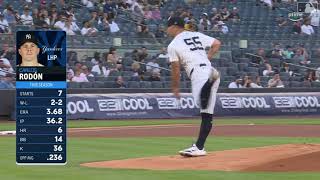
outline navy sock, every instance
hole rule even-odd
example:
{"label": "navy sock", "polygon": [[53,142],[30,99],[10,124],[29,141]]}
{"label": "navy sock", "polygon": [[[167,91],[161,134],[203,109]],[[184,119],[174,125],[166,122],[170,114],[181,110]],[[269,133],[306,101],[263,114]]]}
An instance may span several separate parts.
{"label": "navy sock", "polygon": [[204,147],[205,142],[212,128],[212,119],[213,115],[211,114],[205,113],[201,113],[202,121],[201,123],[199,135],[197,140],[196,145],[199,149],[203,149]]}

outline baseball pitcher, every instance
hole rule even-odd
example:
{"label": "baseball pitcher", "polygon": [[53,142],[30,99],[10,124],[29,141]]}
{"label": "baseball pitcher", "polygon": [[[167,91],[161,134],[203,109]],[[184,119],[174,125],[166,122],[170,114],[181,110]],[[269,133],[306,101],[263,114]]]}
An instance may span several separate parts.
{"label": "baseball pitcher", "polygon": [[[180,64],[183,66],[191,80],[192,90],[192,94],[195,101],[200,107],[202,121],[198,138],[195,144],[188,148],[179,152],[180,155],[188,157],[202,156],[206,155],[206,151],[204,149],[205,142],[212,128],[212,121],[217,91],[220,81],[220,76],[218,71],[212,67],[210,61],[214,55],[218,52],[221,44],[219,40],[197,32],[184,31],[184,20],[179,17],[169,17],[167,24],[167,31],[168,35],[174,38],[168,47],[168,53],[172,71],[171,73],[172,79],[172,91],[177,98],[179,98]],[[208,53],[206,53],[206,47],[210,47]]]}

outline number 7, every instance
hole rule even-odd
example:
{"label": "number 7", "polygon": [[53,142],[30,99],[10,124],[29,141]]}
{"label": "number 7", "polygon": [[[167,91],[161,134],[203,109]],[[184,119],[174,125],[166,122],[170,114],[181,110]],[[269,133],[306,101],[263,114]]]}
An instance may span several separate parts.
{"label": "number 7", "polygon": [[62,96],[61,95],[63,91],[62,90],[58,90],[58,96]]}

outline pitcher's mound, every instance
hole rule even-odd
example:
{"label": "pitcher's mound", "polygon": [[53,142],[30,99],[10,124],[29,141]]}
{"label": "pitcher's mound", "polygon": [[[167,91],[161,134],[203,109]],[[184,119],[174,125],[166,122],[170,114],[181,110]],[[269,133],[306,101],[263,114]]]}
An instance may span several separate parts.
{"label": "pitcher's mound", "polygon": [[178,155],[174,156],[166,156],[118,160],[99,162],[95,162],[80,164],[83,166],[89,167],[106,168],[135,169],[162,170],[210,170],[233,171],[320,171],[320,144],[288,144],[284,145],[280,145],[252,148],[246,148],[213,152],[209,153],[208,155],[203,157],[189,158],[182,157]]}

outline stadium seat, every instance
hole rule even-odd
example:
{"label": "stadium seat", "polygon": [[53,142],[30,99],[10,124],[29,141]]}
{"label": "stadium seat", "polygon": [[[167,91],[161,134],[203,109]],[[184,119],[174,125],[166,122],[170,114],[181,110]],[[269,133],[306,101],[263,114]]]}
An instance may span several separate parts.
{"label": "stadium seat", "polygon": [[92,88],[93,87],[93,83],[95,82],[81,82],[80,85],[81,88]]}
{"label": "stadium seat", "polygon": [[136,81],[129,81],[128,83],[128,87],[131,88],[140,88],[140,83]]}
{"label": "stadium seat", "polygon": [[108,81],[109,78],[108,77],[100,76],[96,76],[95,79],[95,81]]}
{"label": "stadium seat", "polygon": [[298,81],[290,81],[290,87],[297,88],[297,87],[301,87],[302,85],[302,83]]}
{"label": "stadium seat", "polygon": [[93,83],[93,88],[104,88],[105,87],[105,83],[100,81],[97,81]]}
{"label": "stadium seat", "polygon": [[159,81],[154,81],[150,83],[152,83],[151,87],[152,85],[152,88],[163,88],[163,83]]}
{"label": "stadium seat", "polygon": [[80,83],[76,82],[68,82],[67,85],[68,83],[68,88],[80,88]]}
{"label": "stadium seat", "polygon": [[151,87],[151,82],[147,81],[141,81],[140,83],[140,87],[143,88],[148,89],[146,88],[151,88],[152,86]]}
{"label": "stadium seat", "polygon": [[114,88],[115,86],[115,82],[113,81],[105,81],[104,83],[104,87],[107,88]]}
{"label": "stadium seat", "polygon": [[320,88],[320,81],[313,81],[315,82],[311,82],[312,87]]}

